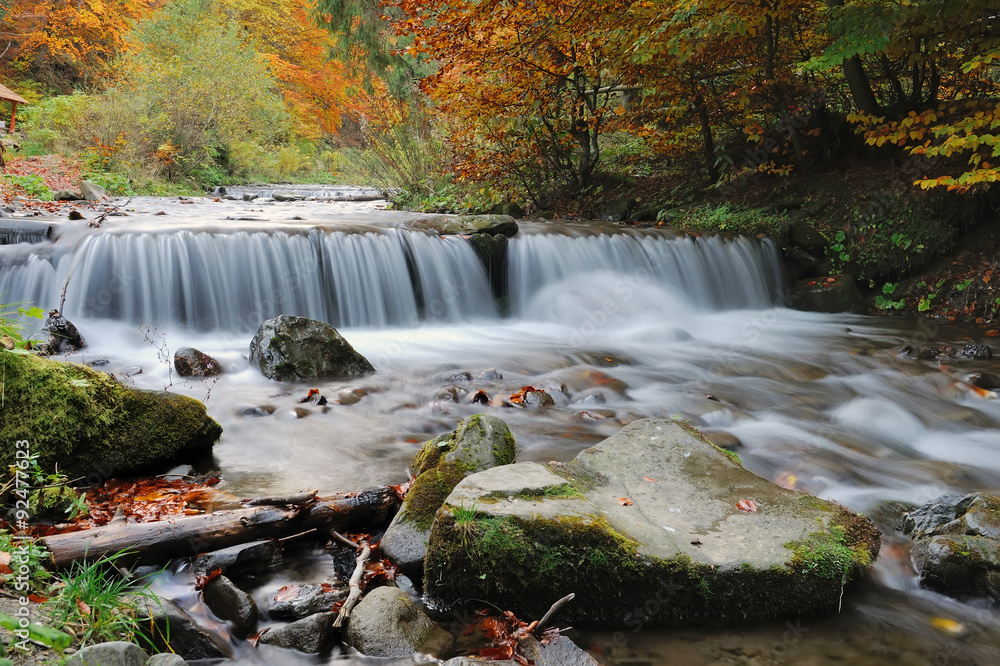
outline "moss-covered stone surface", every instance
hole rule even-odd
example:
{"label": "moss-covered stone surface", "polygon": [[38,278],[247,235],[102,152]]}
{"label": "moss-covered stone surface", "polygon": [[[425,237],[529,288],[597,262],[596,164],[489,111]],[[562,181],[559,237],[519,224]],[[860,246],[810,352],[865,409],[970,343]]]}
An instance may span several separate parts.
{"label": "moss-covered stone surface", "polygon": [[[169,393],[133,389],[120,384],[109,376],[80,365],[56,362],[29,354],[0,350],[0,462],[4,469],[14,462],[17,449],[37,454],[39,465],[46,470],[56,469],[70,478],[105,479],[111,476],[153,470],[177,460],[197,457],[208,452],[221,435],[221,426],[207,415],[204,404],[189,397]],[[27,445],[16,447],[17,441],[27,441]]]}
{"label": "moss-covered stone surface", "polygon": [[[648,622],[672,624],[745,621],[794,616],[838,607],[844,586],[877,557],[880,534],[871,522],[835,504],[786,490],[752,474],[698,435],[671,421],[644,420],[633,424],[564,465],[517,464],[468,476],[454,489],[436,515],[425,563],[425,591],[434,605],[449,609],[467,598],[481,599],[526,618],[539,618],[555,600],[571,592],[578,596],[560,612],[564,620],[630,626]],[[750,500],[756,511],[740,510],[742,500]]]}
{"label": "moss-covered stone surface", "polygon": [[498,466],[509,465],[516,460],[516,443],[507,425],[499,418],[487,415],[473,415],[463,420],[455,431],[426,442],[410,463],[410,471],[414,479],[404,503],[387,530],[380,544],[382,551],[406,572],[417,575],[421,572],[427,541],[436,513],[457,484],[468,475]]}

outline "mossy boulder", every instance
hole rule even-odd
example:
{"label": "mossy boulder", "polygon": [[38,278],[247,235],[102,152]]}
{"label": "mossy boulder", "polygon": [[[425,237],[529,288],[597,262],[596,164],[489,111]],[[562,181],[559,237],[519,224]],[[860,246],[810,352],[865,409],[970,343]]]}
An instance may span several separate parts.
{"label": "mossy boulder", "polygon": [[[221,435],[222,427],[207,415],[204,404],[189,397],[163,392],[140,390],[121,385],[108,375],[77,364],[63,363],[16,351],[0,350],[0,389],[3,395],[0,412],[0,464],[4,469],[15,462],[16,451],[27,450],[38,455],[39,465],[46,470],[57,469],[70,478],[83,477],[90,481],[101,480],[112,476],[155,470],[180,460],[194,458],[208,453]],[[14,446],[19,441],[28,442],[22,447]]]}
{"label": "mossy boulder", "polygon": [[788,307],[799,310],[814,312],[839,313],[846,312],[863,315],[866,311],[865,302],[853,279],[847,275],[830,276],[798,280],[789,291],[787,302]]}
{"label": "mossy boulder", "polygon": [[370,362],[353,348],[334,327],[324,322],[296,316],[281,315],[262,323],[250,344],[250,362],[266,377],[280,381],[295,381],[363,376],[376,372]]}
{"label": "mossy boulder", "polygon": [[497,466],[513,463],[516,457],[516,443],[507,425],[499,418],[487,415],[474,415],[463,420],[455,431],[426,442],[410,464],[410,473],[415,478],[403,504],[379,544],[383,553],[397,564],[402,571],[412,576],[419,576],[422,572],[428,539],[436,513],[457,484],[468,475]]}
{"label": "mossy boulder", "polygon": [[443,235],[499,234],[508,237],[512,237],[518,233],[518,225],[514,218],[509,215],[497,214],[478,215],[438,216],[422,218],[407,225],[415,229],[434,231]]}
{"label": "mossy boulder", "polygon": [[922,584],[943,593],[955,596],[970,596],[988,594],[1000,602],[1000,499],[982,492],[964,496],[953,494],[940,497],[910,512],[903,521],[903,531],[914,539],[911,557]]}
{"label": "mossy boulder", "polygon": [[734,459],[691,430],[674,421],[649,419],[636,422],[565,464],[520,463],[469,475],[456,486],[435,517],[425,564],[426,595],[435,607],[451,609],[463,599],[481,599],[526,618],[540,618],[555,600],[573,591],[577,598],[559,613],[565,621],[623,625],[750,621],[795,616],[838,607],[844,586],[877,557],[880,533],[871,522],[838,505],[780,487],[749,472]]}

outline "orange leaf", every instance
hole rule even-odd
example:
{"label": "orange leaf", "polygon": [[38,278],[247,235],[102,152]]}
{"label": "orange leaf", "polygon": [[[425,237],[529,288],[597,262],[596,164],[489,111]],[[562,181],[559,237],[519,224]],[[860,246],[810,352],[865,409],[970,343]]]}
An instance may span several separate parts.
{"label": "orange leaf", "polygon": [[635,503],[632,500],[626,497],[622,497],[617,500],[620,505],[625,506],[631,506]]}
{"label": "orange leaf", "polygon": [[643,480],[651,483],[656,482],[656,479],[649,477],[643,477]]}
{"label": "orange leaf", "polygon": [[739,510],[746,512],[757,512],[758,508],[756,504],[752,500],[748,499],[742,499],[736,505]]}

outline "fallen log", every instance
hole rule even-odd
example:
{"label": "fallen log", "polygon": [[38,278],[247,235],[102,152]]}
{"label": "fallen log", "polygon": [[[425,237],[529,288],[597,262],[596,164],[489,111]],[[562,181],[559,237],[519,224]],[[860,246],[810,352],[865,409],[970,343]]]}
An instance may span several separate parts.
{"label": "fallen log", "polygon": [[349,493],[317,498],[313,504],[283,508],[266,506],[235,509],[146,523],[112,523],[87,530],[44,537],[40,541],[52,554],[53,565],[60,569],[68,568],[73,562],[84,560],[93,561],[105,555],[129,550],[129,555],[120,560],[123,564],[146,563],[159,563],[175,557],[190,557],[200,553],[261,539],[276,538],[313,529],[341,531],[386,524],[398,507],[399,501],[391,487],[380,487],[356,493]]}

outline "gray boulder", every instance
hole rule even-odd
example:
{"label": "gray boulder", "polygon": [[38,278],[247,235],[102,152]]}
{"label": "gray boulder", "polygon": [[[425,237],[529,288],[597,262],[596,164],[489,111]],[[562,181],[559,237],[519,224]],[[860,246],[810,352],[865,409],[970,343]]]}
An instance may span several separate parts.
{"label": "gray boulder", "polygon": [[281,315],[262,324],[250,344],[250,362],[260,370],[266,377],[280,381],[289,381],[362,376],[373,373],[375,369],[367,359],[356,351],[332,325],[306,318],[287,315]]}
{"label": "gray boulder", "polygon": [[75,325],[67,319],[57,310],[53,310],[48,313],[42,333],[48,336],[48,348],[51,353],[59,353],[72,352],[86,347],[86,343]]}
{"label": "gray boulder", "polygon": [[107,197],[107,194],[104,188],[88,180],[80,180],[80,189],[82,197],[88,201],[95,202]]}
{"label": "gray boulder", "polygon": [[193,570],[196,576],[203,577],[216,569],[220,569],[225,574],[232,576],[266,571],[282,561],[282,552],[280,543],[270,540],[259,540],[229,547],[201,554],[197,556],[193,564]]}
{"label": "gray boulder", "polygon": [[620,198],[604,203],[598,213],[598,219],[602,221],[624,221],[629,219],[629,215],[637,206],[636,200],[631,198]]}
{"label": "gray boulder", "polygon": [[173,360],[175,369],[180,377],[208,377],[221,375],[224,371],[222,364],[211,356],[194,348],[184,346],[175,351]]}
{"label": "gray boulder", "polygon": [[65,661],[66,666],[145,666],[147,655],[143,649],[133,643],[121,641],[116,641],[87,646],[83,648]]}
{"label": "gray boulder", "polygon": [[380,543],[380,550],[408,576],[418,576],[422,573],[428,540],[435,515],[445,499],[459,481],[470,474],[496,466],[512,463],[516,457],[516,444],[508,427],[500,418],[487,415],[474,415],[463,420],[455,431],[425,443],[409,465],[414,480],[401,508],[386,531]]}
{"label": "gray boulder", "polygon": [[67,190],[57,190],[51,193],[54,201],[75,201],[82,200],[83,196],[78,192]]}
{"label": "gray boulder", "polygon": [[349,590],[342,585],[336,586],[328,584],[308,585],[298,586],[291,598],[282,597],[281,601],[275,601],[267,610],[270,617],[277,619],[300,619],[317,613],[331,610],[335,603],[347,597]]}
{"label": "gray boulder", "polygon": [[204,659],[231,658],[233,654],[232,647],[215,634],[202,628],[182,609],[175,602],[165,599],[159,599],[155,602],[143,599],[138,604],[137,619],[146,637],[158,651],[174,653],[189,661]]}
{"label": "gray boulder", "polygon": [[902,530],[914,540],[911,557],[923,585],[949,595],[980,595],[985,593],[1000,601],[1000,498],[982,493],[975,493],[964,496],[952,494],[940,497],[907,514],[902,523]]}
{"label": "gray boulder", "polygon": [[451,649],[452,635],[434,623],[413,601],[404,591],[394,587],[381,587],[368,592],[353,610],[344,637],[346,643],[365,655],[379,657],[400,657],[420,653],[439,657]]}
{"label": "gray boulder", "polygon": [[218,575],[208,582],[203,590],[203,597],[206,604],[218,618],[232,622],[232,634],[239,639],[244,639],[252,633],[256,627],[259,615],[258,608],[255,602],[251,596],[236,586],[230,579],[223,575]]}
{"label": "gray boulder", "polygon": [[434,607],[452,607],[462,599],[479,598],[524,618],[540,618],[555,600],[573,591],[577,598],[559,612],[562,620],[609,624],[756,621],[837,608],[845,585],[878,556],[880,533],[870,521],[832,503],[782,488],[747,471],[728,454],[676,421],[645,419],[634,423],[565,464],[516,463],[467,476],[457,485],[435,517],[425,564],[426,595]]}
{"label": "gray boulder", "polygon": [[307,653],[317,653],[331,646],[339,634],[339,630],[332,627],[337,614],[332,612],[318,613],[287,625],[271,629],[261,634],[259,642],[266,645],[291,649]]}
{"label": "gray boulder", "polygon": [[822,254],[825,248],[829,245],[829,241],[807,221],[803,220],[795,220],[788,225],[787,233],[789,242],[792,246],[800,248],[810,253],[817,253]]}
{"label": "gray boulder", "polygon": [[530,635],[519,642],[518,651],[536,666],[602,666],[599,662],[592,656],[578,647],[574,642],[565,636],[561,636],[556,640],[543,645],[536,639]]}

